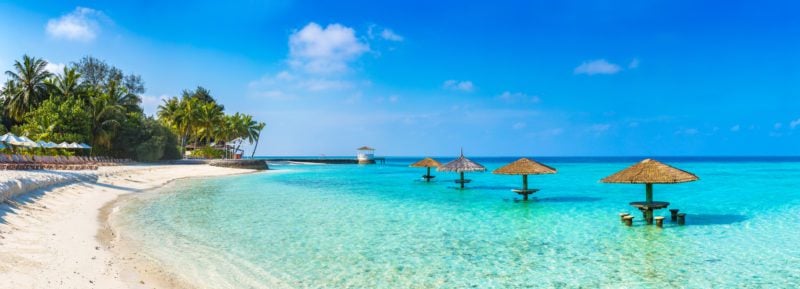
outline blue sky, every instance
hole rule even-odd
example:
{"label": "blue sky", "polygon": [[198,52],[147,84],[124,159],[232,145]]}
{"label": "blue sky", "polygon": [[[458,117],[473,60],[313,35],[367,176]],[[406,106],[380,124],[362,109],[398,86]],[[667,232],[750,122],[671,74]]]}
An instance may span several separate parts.
{"label": "blue sky", "polygon": [[144,104],[148,113],[153,113],[161,99],[202,84],[229,110],[248,113],[267,123],[257,155],[352,155],[356,147],[369,144],[385,155],[454,155],[463,146],[468,155],[522,155],[800,155],[800,47],[800,5],[789,1],[610,1],[478,1],[400,1],[389,3],[370,1],[224,1],[197,1],[182,3],[103,1],[4,1],[0,3],[0,65],[4,71],[25,53],[51,61],[54,68],[90,54],[144,78],[147,88]]}

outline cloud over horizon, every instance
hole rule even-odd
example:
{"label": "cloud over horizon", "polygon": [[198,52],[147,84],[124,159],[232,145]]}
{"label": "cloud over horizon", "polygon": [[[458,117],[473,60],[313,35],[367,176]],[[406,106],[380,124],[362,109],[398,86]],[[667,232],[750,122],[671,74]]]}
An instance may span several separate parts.
{"label": "cloud over horizon", "polygon": [[442,87],[446,89],[466,92],[470,92],[474,91],[475,87],[475,86],[472,81],[447,80],[443,83]]}
{"label": "cloud over horizon", "polygon": [[[581,74],[592,75],[601,74],[608,75],[615,74],[621,71],[622,69],[618,64],[611,63],[604,59],[598,59],[596,60],[586,61],[574,69],[574,74]],[[638,66],[638,60],[636,60],[635,66]]]}
{"label": "cloud over horizon", "polygon": [[85,42],[89,42],[95,39],[100,32],[100,21],[108,19],[102,12],[90,8],[80,7],[76,7],[75,10],[58,18],[49,19],[45,28],[47,34],[54,38]]}
{"label": "cloud over horizon", "polygon": [[308,73],[325,74],[345,72],[349,70],[349,64],[364,53],[370,51],[369,45],[358,39],[354,29],[335,23],[323,27],[316,23],[310,22],[301,29],[291,34],[289,38],[289,57],[288,62],[294,69],[301,69]]}

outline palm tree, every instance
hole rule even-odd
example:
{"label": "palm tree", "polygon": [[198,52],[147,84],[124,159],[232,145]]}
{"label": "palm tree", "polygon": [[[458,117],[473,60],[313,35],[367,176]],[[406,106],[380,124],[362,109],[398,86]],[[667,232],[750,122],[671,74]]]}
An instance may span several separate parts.
{"label": "palm tree", "polygon": [[96,148],[104,148],[110,151],[114,132],[120,124],[120,120],[124,111],[124,107],[117,102],[118,101],[113,95],[106,93],[96,93],[94,97],[90,98],[91,105],[89,106],[91,113],[91,118],[92,146]]}
{"label": "palm tree", "polygon": [[62,75],[56,75],[51,84],[51,90],[55,97],[63,100],[75,97],[84,97],[87,95],[81,92],[85,86],[80,82],[81,74],[73,67],[65,67]]}
{"label": "palm tree", "polygon": [[204,105],[200,106],[198,111],[196,125],[198,132],[197,138],[201,141],[209,142],[214,139],[217,127],[223,126],[224,118],[224,114],[221,107],[213,103],[205,103]]}
{"label": "palm tree", "polygon": [[5,107],[8,111],[9,116],[15,120],[20,121],[25,113],[31,110],[47,97],[47,86],[45,81],[52,74],[45,70],[47,62],[41,59],[24,55],[22,61],[15,61],[14,66],[16,72],[12,71],[6,71],[6,75],[14,84],[13,89],[4,91],[5,96]]}
{"label": "palm tree", "polygon": [[254,137],[255,147],[254,145],[253,151],[251,155],[251,159],[253,159],[259,142],[261,133],[265,126],[265,123],[261,122],[260,122],[254,127],[250,127],[254,130],[250,130],[257,132]]}

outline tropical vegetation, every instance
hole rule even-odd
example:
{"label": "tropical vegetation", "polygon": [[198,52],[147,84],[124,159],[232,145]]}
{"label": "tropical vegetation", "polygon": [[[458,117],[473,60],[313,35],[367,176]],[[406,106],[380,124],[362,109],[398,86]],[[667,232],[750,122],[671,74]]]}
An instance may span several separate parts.
{"label": "tropical vegetation", "polygon": [[184,90],[181,95],[166,99],[159,107],[155,118],[144,114],[141,104],[145,86],[141,77],[133,74],[125,74],[122,70],[94,57],[87,56],[55,73],[46,70],[48,63],[42,59],[25,55],[13,65],[12,69],[5,72],[8,80],[0,87],[0,133],[8,131],[37,140],[45,140],[55,142],[84,142],[93,146],[90,154],[135,159],[141,161],[154,161],[180,158],[189,149],[196,150],[206,157],[231,157],[233,153],[241,153],[242,143],[257,144],[265,124],[254,120],[252,116],[240,113],[226,114],[224,106],[212,96],[210,91],[202,87],[191,90]]}

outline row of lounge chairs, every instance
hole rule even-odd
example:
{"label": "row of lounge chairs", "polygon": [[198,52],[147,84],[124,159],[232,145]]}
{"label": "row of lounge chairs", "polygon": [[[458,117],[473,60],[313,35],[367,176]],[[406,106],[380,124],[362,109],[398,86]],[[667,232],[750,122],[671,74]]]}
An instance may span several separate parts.
{"label": "row of lounge chairs", "polygon": [[0,170],[40,170],[44,169],[49,170],[96,170],[100,166],[111,166],[131,163],[132,161],[128,159],[118,159],[106,157],[64,156],[32,156],[0,154]]}

